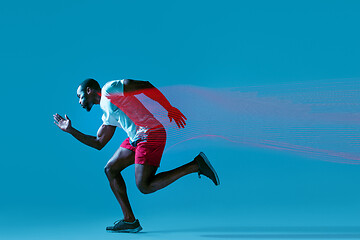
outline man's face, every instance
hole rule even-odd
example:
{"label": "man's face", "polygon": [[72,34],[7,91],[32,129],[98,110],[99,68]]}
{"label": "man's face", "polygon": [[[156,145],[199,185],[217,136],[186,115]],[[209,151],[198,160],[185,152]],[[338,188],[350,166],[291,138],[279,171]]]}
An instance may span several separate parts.
{"label": "man's face", "polygon": [[82,90],[80,86],[77,91],[77,97],[78,95],[80,105],[84,108],[89,112],[94,104],[92,99],[91,95],[86,92],[86,89]]}

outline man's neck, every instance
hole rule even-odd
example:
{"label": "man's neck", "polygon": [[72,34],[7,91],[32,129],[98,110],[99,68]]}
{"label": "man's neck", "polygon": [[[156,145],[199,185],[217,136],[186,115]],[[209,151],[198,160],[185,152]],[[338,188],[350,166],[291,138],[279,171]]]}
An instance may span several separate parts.
{"label": "man's neck", "polygon": [[101,96],[101,89],[100,91],[96,93],[95,102],[95,104],[100,104]]}

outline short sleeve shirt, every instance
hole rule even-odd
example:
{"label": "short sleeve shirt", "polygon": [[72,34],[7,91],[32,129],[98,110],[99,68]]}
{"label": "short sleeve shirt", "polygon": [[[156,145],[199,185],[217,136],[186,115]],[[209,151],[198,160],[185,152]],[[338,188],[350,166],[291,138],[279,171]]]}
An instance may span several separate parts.
{"label": "short sleeve shirt", "polygon": [[101,94],[100,106],[103,111],[102,120],[104,125],[110,125],[120,127],[124,129],[130,139],[130,143],[135,142],[138,128],[135,124],[124,112],[111,102],[108,98],[111,94],[112,96],[116,95],[120,97],[124,96],[123,85],[123,80],[115,80],[109,82],[104,85],[102,89]]}

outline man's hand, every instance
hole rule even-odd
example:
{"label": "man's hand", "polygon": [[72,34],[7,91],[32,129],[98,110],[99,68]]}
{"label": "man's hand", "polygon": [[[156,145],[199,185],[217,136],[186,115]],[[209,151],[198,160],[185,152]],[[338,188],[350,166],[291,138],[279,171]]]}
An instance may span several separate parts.
{"label": "man's hand", "polygon": [[175,122],[179,128],[184,128],[186,124],[184,121],[188,119],[177,109],[178,108],[172,107],[168,109],[168,116],[170,120],[170,122],[172,122],[173,118]]}
{"label": "man's hand", "polygon": [[100,127],[96,136],[87,135],[77,130],[71,126],[71,120],[67,117],[69,116],[65,115],[65,119],[61,116],[58,114],[54,114],[53,116],[55,121],[54,122],[60,129],[70,134],[78,140],[83,143],[98,150],[101,150],[108,142],[112,137],[114,134],[116,128],[115,126],[107,125],[102,124]]}
{"label": "man's hand", "polygon": [[66,132],[70,132],[68,131],[70,130],[72,126],[71,125],[71,121],[65,113],[65,119],[61,116],[58,114],[54,114],[56,115],[53,115],[55,121],[54,122],[60,129]]}

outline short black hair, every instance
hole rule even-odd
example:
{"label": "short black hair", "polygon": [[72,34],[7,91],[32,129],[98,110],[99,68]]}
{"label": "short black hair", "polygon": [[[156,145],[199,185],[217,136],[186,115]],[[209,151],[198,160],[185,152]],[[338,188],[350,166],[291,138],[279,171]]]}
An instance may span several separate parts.
{"label": "short black hair", "polygon": [[88,87],[97,91],[100,91],[101,89],[101,88],[99,84],[96,80],[89,78],[85,80],[78,86],[80,86],[82,91],[83,91]]}

